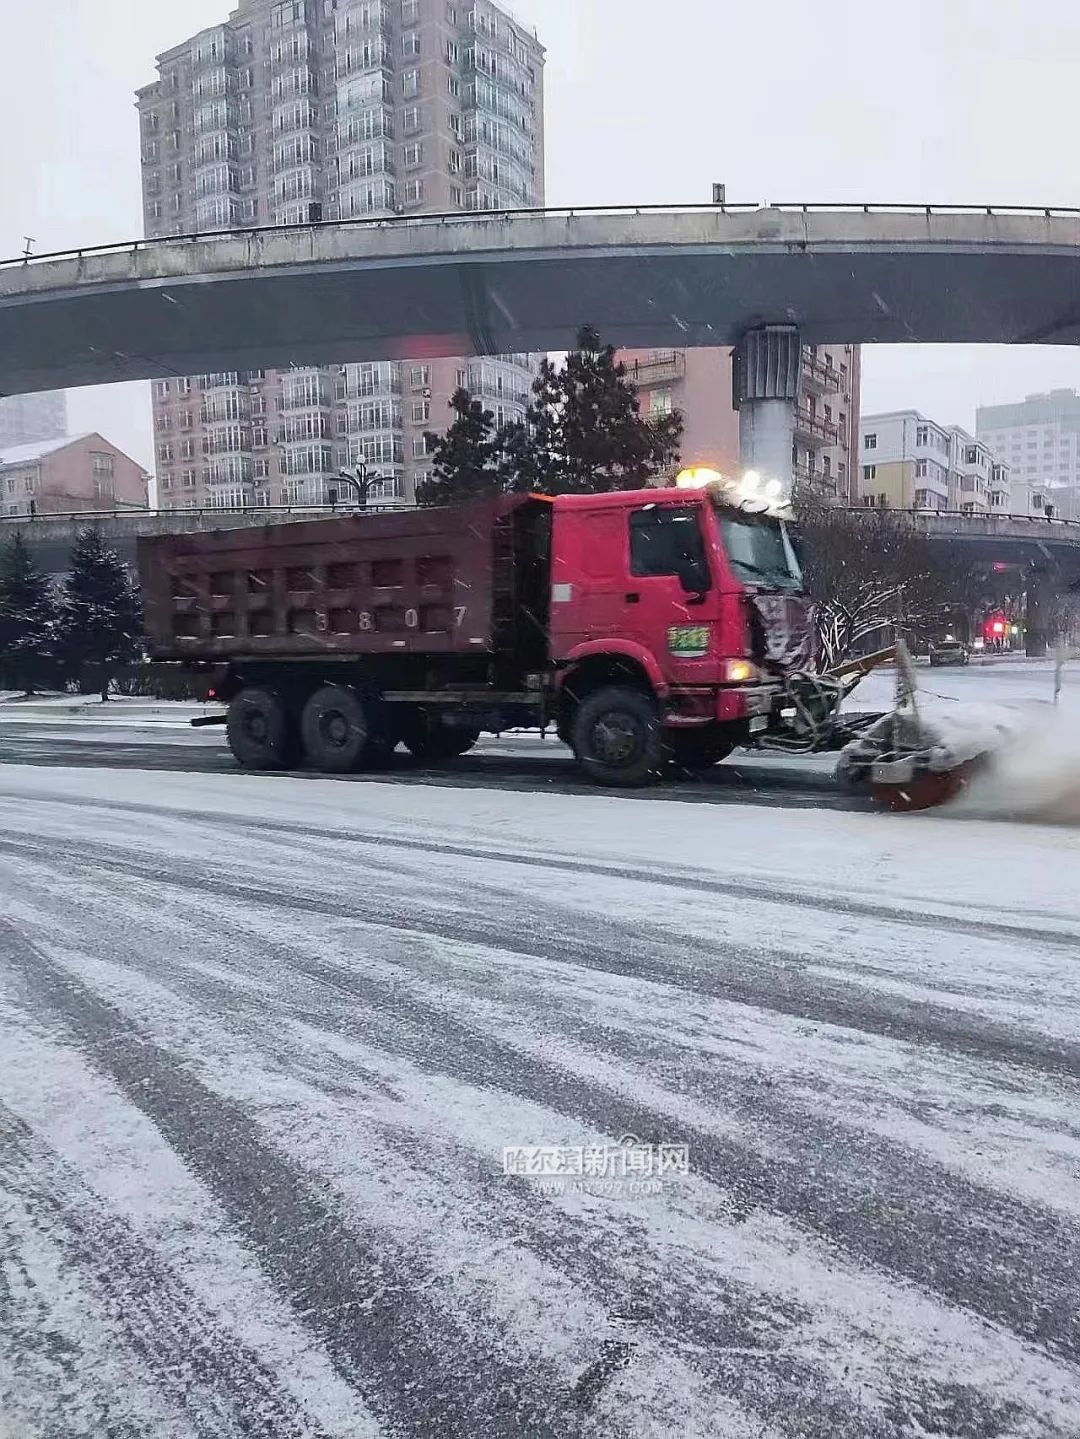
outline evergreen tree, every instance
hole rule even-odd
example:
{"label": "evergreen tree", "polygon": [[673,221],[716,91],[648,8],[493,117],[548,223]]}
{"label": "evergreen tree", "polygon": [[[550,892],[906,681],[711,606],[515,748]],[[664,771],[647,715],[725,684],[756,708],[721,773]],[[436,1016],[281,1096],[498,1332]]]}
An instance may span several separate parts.
{"label": "evergreen tree", "polygon": [[456,390],[449,403],[455,418],[443,435],[427,432],[426,439],[434,461],[431,478],[417,488],[417,501],[422,506],[445,505],[500,494],[503,488],[498,466],[500,439],[495,430],[493,413],[464,388]]}
{"label": "evergreen tree", "polygon": [[36,566],[21,533],[17,531],[0,551],[0,664],[5,682],[31,693],[44,682],[56,640],[56,608],[49,579]]}
{"label": "evergreen tree", "polygon": [[596,329],[587,326],[578,335],[578,349],[569,354],[561,370],[545,358],[534,384],[525,423],[506,427],[498,437],[504,481],[513,488],[550,494],[600,492],[642,487],[677,464],[684,419],[679,411],[652,419],[642,418],[636,392],[624,365],[616,361],[614,346],[602,344]]}
{"label": "evergreen tree", "polygon": [[140,649],[141,619],[141,598],[126,569],[116,554],[107,547],[97,529],[85,528],[78,533],[71,554],[69,574],[64,584],[60,607],[60,623],[63,652],[68,661],[79,667],[88,663],[100,666],[101,698],[107,700],[112,667],[134,657]]}

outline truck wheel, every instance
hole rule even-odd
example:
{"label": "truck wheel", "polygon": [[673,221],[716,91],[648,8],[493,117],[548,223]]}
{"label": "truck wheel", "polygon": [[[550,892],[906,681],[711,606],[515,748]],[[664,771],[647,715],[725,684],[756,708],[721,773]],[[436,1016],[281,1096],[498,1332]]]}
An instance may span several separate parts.
{"label": "truck wheel", "polygon": [[733,751],[733,744],[712,733],[692,730],[669,732],[667,736],[672,760],[675,765],[691,771],[704,771],[724,761]]}
{"label": "truck wheel", "polygon": [[608,686],[586,696],[578,706],[571,729],[572,746],[578,761],[591,779],[603,784],[618,786],[643,785],[659,772],[664,758],[664,738],[656,703],[652,696],[642,690],[623,686]]}
{"label": "truck wheel", "polygon": [[305,754],[316,768],[325,773],[345,773],[357,770],[365,761],[369,747],[369,729],[364,703],[354,691],[340,686],[324,686],[309,698],[301,714],[300,727]]}
{"label": "truck wheel", "polygon": [[260,770],[288,769],[295,758],[295,739],[292,721],[281,697],[273,691],[254,687],[247,687],[239,691],[229,704],[226,727],[229,746],[238,763],[245,768]]}

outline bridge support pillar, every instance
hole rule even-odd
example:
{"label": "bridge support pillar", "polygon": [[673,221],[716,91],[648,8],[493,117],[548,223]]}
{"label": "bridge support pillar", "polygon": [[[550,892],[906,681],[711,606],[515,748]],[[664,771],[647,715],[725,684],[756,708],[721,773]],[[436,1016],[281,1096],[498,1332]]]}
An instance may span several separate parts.
{"label": "bridge support pillar", "polygon": [[1047,653],[1049,637],[1050,608],[1055,594],[1055,587],[1051,570],[1044,568],[1033,567],[1027,572],[1025,595],[1025,652],[1030,657],[1043,657]]}
{"label": "bridge support pillar", "polygon": [[790,494],[793,480],[793,451],[795,414],[801,380],[802,354],[801,335],[795,326],[764,326],[747,332],[737,346],[733,358],[733,404],[739,413],[741,466],[745,470],[754,470],[767,479],[777,479],[782,482],[785,495]]}

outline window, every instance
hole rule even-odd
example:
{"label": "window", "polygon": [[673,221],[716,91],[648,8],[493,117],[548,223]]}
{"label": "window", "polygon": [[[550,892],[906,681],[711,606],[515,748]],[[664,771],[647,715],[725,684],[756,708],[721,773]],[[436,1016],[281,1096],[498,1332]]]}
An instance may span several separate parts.
{"label": "window", "polygon": [[416,23],[418,16],[418,10],[419,0],[401,0],[401,16],[402,24],[407,25]]}
{"label": "window", "polygon": [[979,455],[977,447],[973,446],[967,446],[964,451],[964,462],[970,464],[978,463],[979,459]]}
{"label": "window", "polygon": [[404,189],[404,203],[409,204],[413,204],[421,202],[423,198],[423,182],[417,179],[406,181]]}
{"label": "window", "polygon": [[460,173],[462,166],[462,157],[459,151],[451,149],[448,154],[448,164],[449,174],[454,175]]}
{"label": "window", "polygon": [[413,106],[405,109],[403,113],[403,130],[405,134],[415,133],[421,129],[421,125],[422,119],[420,107]]}
{"label": "window", "polygon": [[876,465],[867,465],[863,467],[863,479],[867,481],[872,481],[876,479]]}
{"label": "window", "polygon": [[706,560],[696,507],[666,506],[650,506],[630,514],[630,570],[634,576],[653,577],[677,575],[691,563],[706,571]]}
{"label": "window", "polygon": [[423,160],[423,146],[419,143],[414,143],[405,146],[403,154],[404,163],[407,168],[414,168],[420,165]]}
{"label": "window", "polygon": [[430,421],[430,401],[426,400],[420,401],[414,401],[411,406],[411,415],[413,423],[426,423]]}
{"label": "window", "polygon": [[412,443],[412,455],[414,459],[427,457],[429,453],[427,439],[426,435],[413,436]]}
{"label": "window", "polygon": [[163,464],[171,463],[173,458],[173,450],[171,444],[166,443],[159,447],[159,461]]}
{"label": "window", "polygon": [[651,416],[660,417],[669,415],[674,411],[671,391],[657,391],[652,394],[649,408]]}
{"label": "window", "polygon": [[464,198],[462,188],[456,185],[451,185],[449,192],[451,205],[459,208],[463,207]]}
{"label": "window", "polygon": [[456,372],[456,389],[468,388],[468,374],[467,370],[463,368],[459,368]]}
{"label": "window", "polygon": [[402,87],[404,98],[410,98],[415,97],[419,92],[419,71],[415,69],[411,69],[404,72],[402,76]]}
{"label": "window", "polygon": [[464,126],[463,118],[460,112],[453,111],[450,115],[450,129],[459,139],[463,136]]}
{"label": "window", "polygon": [[864,450],[871,450],[877,448],[877,437],[876,433],[869,433],[864,436]]}
{"label": "window", "polygon": [[431,378],[429,366],[424,365],[410,367],[409,378],[410,388],[415,391],[429,387]]}
{"label": "window", "polygon": [[409,31],[401,35],[402,49],[402,54],[406,57],[416,57],[420,55],[421,48],[420,43],[420,34],[416,31]]}
{"label": "window", "polygon": [[926,478],[928,471],[928,462],[925,460],[917,460],[915,470],[916,477],[921,478]]}
{"label": "window", "polygon": [[450,40],[446,46],[446,55],[447,63],[454,65],[458,64],[460,58],[459,47],[456,41]]}
{"label": "window", "polygon": [[460,98],[461,92],[460,80],[451,74],[448,78],[448,93],[453,98]]}

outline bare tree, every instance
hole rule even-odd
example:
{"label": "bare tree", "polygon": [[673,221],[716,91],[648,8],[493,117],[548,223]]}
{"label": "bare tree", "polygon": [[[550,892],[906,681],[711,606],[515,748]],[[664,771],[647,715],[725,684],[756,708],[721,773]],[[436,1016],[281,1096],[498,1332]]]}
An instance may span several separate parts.
{"label": "bare tree", "polygon": [[816,605],[820,648],[825,666],[829,668],[866,649],[876,636],[887,644],[899,630],[925,627],[939,621],[959,603],[972,568],[929,541],[906,513],[876,507],[860,511],[840,510],[803,500],[797,517],[800,553],[809,592]]}

